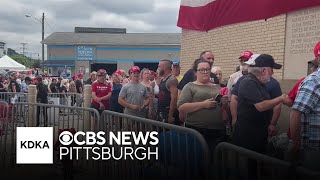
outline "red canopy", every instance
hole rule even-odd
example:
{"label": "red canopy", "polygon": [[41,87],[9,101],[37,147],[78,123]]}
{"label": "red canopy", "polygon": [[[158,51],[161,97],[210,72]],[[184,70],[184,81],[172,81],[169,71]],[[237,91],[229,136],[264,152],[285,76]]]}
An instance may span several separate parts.
{"label": "red canopy", "polygon": [[179,15],[177,26],[178,26],[184,29],[204,31],[208,31],[214,28],[226,25],[243,22],[257,20],[265,19],[279,15],[285,13],[302,9],[309,7],[316,6],[320,5],[320,0],[181,0]]}

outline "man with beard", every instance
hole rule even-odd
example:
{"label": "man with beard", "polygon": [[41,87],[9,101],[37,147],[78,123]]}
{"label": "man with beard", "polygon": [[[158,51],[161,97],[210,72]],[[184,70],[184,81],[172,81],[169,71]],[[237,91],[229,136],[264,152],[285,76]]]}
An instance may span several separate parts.
{"label": "man with beard", "polygon": [[168,122],[172,124],[179,124],[179,117],[177,108],[177,104],[178,88],[177,90],[178,81],[172,73],[172,62],[169,60],[165,59],[160,61],[158,66],[159,72],[159,74],[162,78],[159,85],[158,104],[158,111],[157,116],[158,116],[157,120],[164,122]]}
{"label": "man with beard", "polygon": [[276,64],[272,56],[265,54],[258,54],[252,56],[249,61],[246,62],[246,64],[250,65],[248,70],[249,74],[243,78],[240,82],[238,90],[238,106],[237,110],[238,114],[237,119],[235,126],[235,130],[233,138],[236,145],[261,153],[265,153],[267,143],[268,133],[269,126],[274,124],[271,124],[272,113],[272,109],[276,106],[282,103],[287,99],[287,95],[282,95],[276,98],[271,99],[269,94],[265,86],[266,83],[270,82],[271,77],[273,73],[273,69],[280,69],[283,65]]}
{"label": "man with beard", "polygon": [[238,79],[244,75],[248,74],[248,64],[247,66],[244,62],[248,61],[253,54],[251,51],[245,51],[240,55],[239,59],[240,65],[240,70],[236,72],[231,75],[230,76],[227,85],[228,90],[229,94],[229,98],[231,96],[231,92],[235,84],[237,83]]}
{"label": "man with beard", "polygon": [[149,103],[148,99],[147,88],[139,81],[140,75],[140,68],[137,66],[132,66],[130,70],[130,82],[124,85],[120,91],[118,100],[119,104],[125,107],[124,112],[124,114],[127,114],[144,118],[146,117],[146,107],[148,107]]}
{"label": "man with beard", "polygon": [[[237,120],[238,99],[238,92],[239,86],[242,80],[246,78],[247,75],[240,77],[237,81],[237,82],[232,89],[231,96],[230,108],[232,120],[232,127],[234,127]],[[269,81],[265,83],[265,87],[271,99],[273,99],[278,97],[282,95],[282,93],[279,82],[271,76]],[[276,126],[278,122],[281,113],[282,105],[283,104],[279,104],[273,108],[271,122],[268,129],[269,129],[269,136],[275,136],[277,133]],[[256,54],[251,56],[251,59],[254,59],[260,55]],[[273,73],[273,68],[272,70],[272,75]],[[248,68],[249,67],[245,68],[248,69]]]}

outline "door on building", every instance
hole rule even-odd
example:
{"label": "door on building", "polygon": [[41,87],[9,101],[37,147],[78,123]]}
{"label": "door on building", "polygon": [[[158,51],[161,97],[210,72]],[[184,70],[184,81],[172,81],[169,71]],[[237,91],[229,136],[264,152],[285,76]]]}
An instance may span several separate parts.
{"label": "door on building", "polygon": [[141,71],[143,68],[148,68],[149,70],[156,71],[158,67],[158,64],[160,63],[134,63],[134,65],[140,67]]}
{"label": "door on building", "polygon": [[98,71],[100,69],[104,69],[108,72],[106,73],[110,75],[117,70],[117,64],[101,63],[92,63],[91,66],[91,72],[94,71]]}

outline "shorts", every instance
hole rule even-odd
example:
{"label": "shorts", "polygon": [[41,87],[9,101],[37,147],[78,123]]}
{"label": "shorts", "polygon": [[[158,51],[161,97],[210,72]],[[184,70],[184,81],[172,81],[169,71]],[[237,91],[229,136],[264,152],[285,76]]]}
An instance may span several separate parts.
{"label": "shorts", "polygon": [[[92,108],[96,109],[99,113],[101,115],[104,110],[109,110],[109,107],[105,107],[105,108],[106,109],[102,110],[99,108],[101,107],[95,104],[91,104],[90,108]],[[92,116],[94,116],[94,112],[91,112]]]}

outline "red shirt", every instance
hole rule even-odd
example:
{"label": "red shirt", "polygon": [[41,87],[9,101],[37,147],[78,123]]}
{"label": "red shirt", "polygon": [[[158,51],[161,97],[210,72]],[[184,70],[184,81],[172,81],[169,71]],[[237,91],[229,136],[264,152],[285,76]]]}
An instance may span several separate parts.
{"label": "red shirt", "polygon": [[[95,92],[97,97],[99,97],[99,98],[107,95],[112,91],[111,84],[109,83],[94,82],[92,85],[92,92]],[[103,103],[105,107],[109,107],[109,100],[103,100],[102,103]],[[94,100],[92,100],[92,104],[95,105],[99,106],[99,103]]]}
{"label": "red shirt", "polygon": [[[300,85],[306,77],[304,77],[300,79],[294,86],[288,94],[288,97],[294,102],[295,99],[297,95],[297,93],[299,89]],[[290,126],[287,132],[287,135],[290,140],[291,138]]]}
{"label": "red shirt", "polygon": [[297,95],[297,93],[299,89],[299,87],[302,82],[306,77],[303,77],[303,78],[299,80],[288,94],[288,97],[294,102],[295,99]]}

